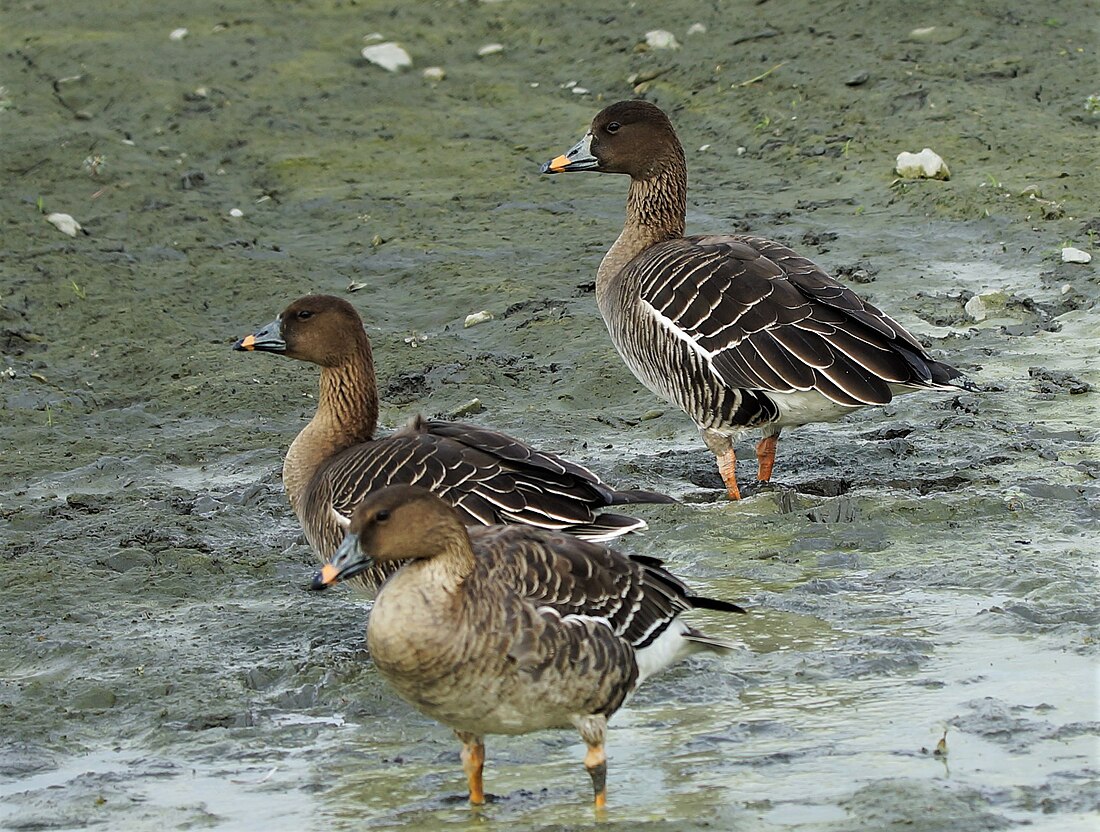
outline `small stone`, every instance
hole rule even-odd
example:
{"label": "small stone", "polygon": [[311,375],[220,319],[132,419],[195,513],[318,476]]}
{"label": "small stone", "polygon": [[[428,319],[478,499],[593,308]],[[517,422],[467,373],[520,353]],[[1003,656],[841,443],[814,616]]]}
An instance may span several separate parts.
{"label": "small stone", "polygon": [[47,221],[54,225],[57,229],[71,237],[76,237],[78,232],[83,231],[82,227],[71,215],[64,213],[51,213],[46,217]]}
{"label": "small stone", "polygon": [[442,82],[446,77],[446,72],[442,67],[434,66],[425,68],[422,72],[422,76],[427,80],[431,82]]}
{"label": "small stone", "polygon": [[950,179],[950,172],[944,160],[937,154],[929,148],[925,148],[919,153],[902,152],[897,156],[895,168],[897,174],[903,178],[917,179],[922,178],[945,180]]}
{"label": "small stone", "polygon": [[242,210],[238,208],[234,208],[229,211],[229,216],[236,218],[240,218],[244,216],[244,214]]}
{"label": "small stone", "polygon": [[1067,263],[1075,263],[1086,264],[1092,261],[1092,256],[1089,252],[1073,247],[1066,247],[1061,250],[1061,261]]}
{"label": "small stone", "polygon": [[585,95],[589,93],[589,89],[579,86],[575,86],[571,88],[573,94],[581,95]]}
{"label": "small stone", "polygon": [[665,69],[650,69],[633,73],[627,77],[627,84],[634,85],[655,79],[668,70]]}
{"label": "small stone", "polygon": [[964,34],[964,30],[956,28],[943,26],[929,26],[912,29],[908,34],[907,40],[920,43],[947,44]]}
{"label": "small stone", "polygon": [[988,291],[978,295],[972,296],[964,306],[964,311],[974,322],[980,322],[992,317],[1005,318],[1008,296],[1002,291]]}
{"label": "small stone", "polygon": [[680,49],[680,45],[673,34],[666,30],[659,29],[648,31],[645,36],[645,43],[651,49],[670,50]]}
{"label": "small stone", "polygon": [[464,321],[464,328],[469,328],[494,319],[494,315],[489,311],[483,310],[467,315]]}
{"label": "small stone", "polygon": [[181,41],[189,35],[189,29],[182,27],[172,30],[169,34],[169,39],[172,41],[177,42]]}
{"label": "small stone", "polygon": [[467,402],[451,410],[449,415],[453,417],[459,417],[471,415],[479,413],[484,409],[480,399],[475,397]]}
{"label": "small stone", "polygon": [[396,72],[402,69],[412,66],[412,60],[407,51],[395,42],[386,42],[380,44],[364,47],[361,52],[363,58],[373,64],[381,67],[391,72]]}
{"label": "small stone", "polygon": [[485,45],[478,49],[477,53],[478,57],[485,57],[502,53],[504,50],[504,46],[499,43],[491,43]]}
{"label": "small stone", "polygon": [[859,71],[848,78],[844,83],[850,87],[856,87],[865,84],[870,78],[869,72],[865,71]]}
{"label": "small stone", "polygon": [[699,34],[704,34],[707,32],[707,28],[703,23],[697,22],[689,26],[686,33],[689,36]]}
{"label": "small stone", "polygon": [[987,312],[984,301],[980,295],[975,295],[968,300],[964,306],[964,311],[970,318],[976,322],[982,322],[987,316]]}

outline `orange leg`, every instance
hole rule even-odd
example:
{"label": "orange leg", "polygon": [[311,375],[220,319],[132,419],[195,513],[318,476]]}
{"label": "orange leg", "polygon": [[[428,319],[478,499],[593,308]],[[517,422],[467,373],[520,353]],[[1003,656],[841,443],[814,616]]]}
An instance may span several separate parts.
{"label": "orange leg", "polygon": [[756,450],[758,462],[758,481],[763,482],[769,481],[771,477],[776,455],[778,439],[778,435],[772,435],[768,436],[764,436],[757,445]]}
{"label": "orange leg", "polygon": [[607,771],[606,756],[602,742],[595,744],[588,744],[588,750],[584,762],[586,768],[592,780],[595,796],[594,805],[597,810],[603,810],[606,806],[606,775]]}
{"label": "orange leg", "polygon": [[464,770],[467,777],[469,792],[469,799],[472,804],[479,805],[485,803],[485,796],[483,786],[483,770],[485,755],[485,749],[480,737],[467,734],[458,734],[459,738],[463,744],[461,755]]}
{"label": "orange leg", "polygon": [[718,467],[721,475],[727,487],[729,498],[732,500],[740,500],[741,496],[736,482],[735,467],[736,461],[734,452],[731,446],[725,453],[717,456]]}

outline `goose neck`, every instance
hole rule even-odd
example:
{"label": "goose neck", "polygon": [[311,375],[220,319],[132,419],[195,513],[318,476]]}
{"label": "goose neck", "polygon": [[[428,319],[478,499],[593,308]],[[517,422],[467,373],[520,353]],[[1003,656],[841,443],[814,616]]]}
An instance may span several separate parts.
{"label": "goose neck", "polygon": [[687,184],[686,169],[681,156],[661,167],[652,177],[632,178],[627,201],[626,220],[622,232],[604,258],[597,276],[597,291],[635,257],[652,246],[664,241],[683,236],[685,225]]}
{"label": "goose neck", "polygon": [[290,447],[283,468],[284,485],[295,509],[303,492],[319,466],[336,454],[352,446],[371,441],[377,426],[378,399],[371,348],[366,343],[349,362],[321,369],[317,410],[313,418],[299,434]]}

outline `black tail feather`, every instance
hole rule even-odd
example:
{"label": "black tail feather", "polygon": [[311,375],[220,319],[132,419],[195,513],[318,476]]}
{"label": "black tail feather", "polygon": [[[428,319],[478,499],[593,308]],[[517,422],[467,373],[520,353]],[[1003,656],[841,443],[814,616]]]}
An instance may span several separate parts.
{"label": "black tail feather", "polygon": [[688,599],[694,608],[736,613],[747,614],[747,610],[734,603],[723,600],[709,598],[701,596],[689,595]]}

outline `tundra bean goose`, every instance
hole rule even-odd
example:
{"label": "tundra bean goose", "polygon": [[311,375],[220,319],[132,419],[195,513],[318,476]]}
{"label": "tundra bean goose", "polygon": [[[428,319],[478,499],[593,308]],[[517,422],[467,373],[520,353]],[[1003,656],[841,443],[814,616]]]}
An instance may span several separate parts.
{"label": "tundra bean goose", "polygon": [[645,101],[622,101],[597,113],[587,134],[571,150],[543,165],[542,172],[591,171],[629,174],[631,178],[624,229],[601,262],[596,279],[596,300],[613,342],[628,367],[647,388],[681,408],[696,422],[709,449],[714,453],[731,498],[738,499],[733,441],[743,429],[762,427],[764,435],[757,447],[759,481],[770,479],[781,429],[838,418],[856,407],[888,403],[895,394],[916,390],[968,386],[958,370],[934,359],[903,326],[825,273],[818,265],[775,241],[748,235],[684,236],[688,176],[682,146],[666,114]]}
{"label": "tundra bean goose", "polygon": [[374,665],[405,701],[454,730],[459,740],[472,804],[484,802],[482,772],[485,734],[519,734],[543,729],[576,727],[589,749],[584,761],[592,781],[597,808],[605,805],[606,761],[604,746],[607,722],[643,679],[697,651],[725,652],[735,645],[704,635],[680,620],[680,614],[695,608],[744,613],[736,604],[696,596],[655,559],[629,556],[568,535],[525,526],[466,527],[454,510],[428,491],[412,486],[396,486],[373,493],[354,511],[347,538],[313,581],[317,590],[383,564],[406,563],[379,590],[367,627],[367,642]]}
{"label": "tundra bean goose", "polygon": [[[614,505],[648,502],[672,502],[671,498],[648,491],[618,491],[607,486],[589,470],[550,453],[539,451],[508,435],[466,424],[413,418],[404,429],[376,439],[378,400],[371,345],[359,315],[350,303],[334,296],[308,295],[293,302],[270,324],[236,342],[234,349],[275,353],[321,366],[320,390],[316,414],[293,441],[284,460],[283,479],[289,501],[315,554],[324,563],[341,542],[354,507],[373,490],[391,484],[419,484],[431,489],[458,509],[466,523],[522,523],[567,531],[596,540],[608,539],[646,526],[642,519],[598,510]],[[358,583],[369,591],[377,588],[391,566],[374,568],[360,577]]]}

